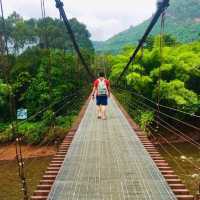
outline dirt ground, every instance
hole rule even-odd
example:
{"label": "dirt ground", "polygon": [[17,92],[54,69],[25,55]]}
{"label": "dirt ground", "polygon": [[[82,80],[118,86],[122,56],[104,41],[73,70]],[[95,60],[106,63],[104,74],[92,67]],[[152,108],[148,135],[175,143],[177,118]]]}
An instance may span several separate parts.
{"label": "dirt ground", "polygon": [[[27,158],[42,157],[51,156],[55,154],[56,152],[56,147],[54,146],[40,146],[40,147],[28,145],[23,145],[22,148],[22,152],[23,158]],[[16,151],[15,144],[10,144],[6,145],[0,145],[0,161],[5,160],[14,160],[16,157]]]}

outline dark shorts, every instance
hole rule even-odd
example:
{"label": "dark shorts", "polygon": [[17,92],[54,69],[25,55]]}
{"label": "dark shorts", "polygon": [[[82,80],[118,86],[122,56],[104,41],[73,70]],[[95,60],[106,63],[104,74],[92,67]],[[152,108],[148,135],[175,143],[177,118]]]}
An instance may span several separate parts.
{"label": "dark shorts", "polygon": [[96,105],[99,105],[97,106],[102,105],[106,105],[104,106],[108,105],[108,97],[106,96],[97,96],[96,99]]}

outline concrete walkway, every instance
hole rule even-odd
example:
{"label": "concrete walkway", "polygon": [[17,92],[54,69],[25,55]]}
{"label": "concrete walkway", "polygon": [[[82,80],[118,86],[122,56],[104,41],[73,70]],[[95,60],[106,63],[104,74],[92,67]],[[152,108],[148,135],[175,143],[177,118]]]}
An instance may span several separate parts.
{"label": "concrete walkway", "polygon": [[167,184],[165,180],[151,158],[141,143],[124,116],[112,98],[110,99],[108,113],[108,119],[104,121],[97,119],[95,109],[95,102],[91,101],[84,117],[68,152],[63,165],[52,188],[48,198],[50,200],[145,200],[149,199],[154,200],[171,200],[176,198]]}

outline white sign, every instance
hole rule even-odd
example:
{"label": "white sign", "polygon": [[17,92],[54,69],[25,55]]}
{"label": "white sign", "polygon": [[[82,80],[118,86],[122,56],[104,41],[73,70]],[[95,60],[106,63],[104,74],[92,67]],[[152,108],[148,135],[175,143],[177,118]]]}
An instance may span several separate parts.
{"label": "white sign", "polygon": [[22,120],[27,119],[27,109],[25,109],[21,108],[17,110],[17,119]]}

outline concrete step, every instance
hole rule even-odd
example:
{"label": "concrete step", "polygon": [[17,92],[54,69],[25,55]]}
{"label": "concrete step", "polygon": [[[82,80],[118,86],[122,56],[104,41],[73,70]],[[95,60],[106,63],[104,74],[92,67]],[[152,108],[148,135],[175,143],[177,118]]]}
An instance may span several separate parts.
{"label": "concrete step", "polygon": [[170,184],[181,184],[182,183],[180,179],[166,179],[167,183]]}
{"label": "concrete step", "polygon": [[168,166],[168,164],[165,160],[161,159],[162,160],[154,160],[154,162],[158,165],[167,164]]}
{"label": "concrete step", "polygon": [[166,174],[168,175],[162,175],[167,179],[177,179],[180,178],[176,175],[172,175]]}
{"label": "concrete step", "polygon": [[172,170],[164,170],[166,171],[162,171],[160,172],[164,175],[174,175],[174,171]]}
{"label": "concrete step", "polygon": [[39,190],[50,190],[52,186],[53,185],[48,184],[46,185],[38,185],[37,188]]}
{"label": "concrete step", "polygon": [[57,175],[45,175],[41,178],[43,178],[43,180],[55,180],[56,176]]}
{"label": "concrete step", "polygon": [[155,164],[159,167],[168,167],[169,166],[168,163],[157,163]]}
{"label": "concrete step", "polygon": [[171,167],[167,166],[159,166],[157,167],[161,170],[159,171],[171,170]]}
{"label": "concrete step", "polygon": [[52,160],[51,163],[52,164],[62,164],[63,162],[63,160],[59,161],[61,160],[57,161],[58,160]]}
{"label": "concrete step", "polygon": [[191,195],[176,195],[177,199],[178,200],[194,200],[194,197]]}
{"label": "concrete step", "polygon": [[52,171],[59,171],[60,169],[60,167],[48,167],[47,170]]}
{"label": "concrete step", "polygon": [[34,196],[48,196],[48,195],[50,191],[51,190],[37,190],[34,192]]}
{"label": "concrete step", "polygon": [[54,182],[54,180],[41,180],[40,183],[40,185],[52,185]]}
{"label": "concrete step", "polygon": [[182,184],[169,184],[170,188],[173,189],[185,189],[185,186]]}
{"label": "concrete step", "polygon": [[189,195],[189,191],[186,189],[173,189],[174,194],[179,195]]}
{"label": "concrete step", "polygon": [[47,171],[46,170],[45,175],[57,175],[58,173],[58,171]]}
{"label": "concrete step", "polygon": [[32,195],[31,200],[47,200],[48,196],[33,196]]}

